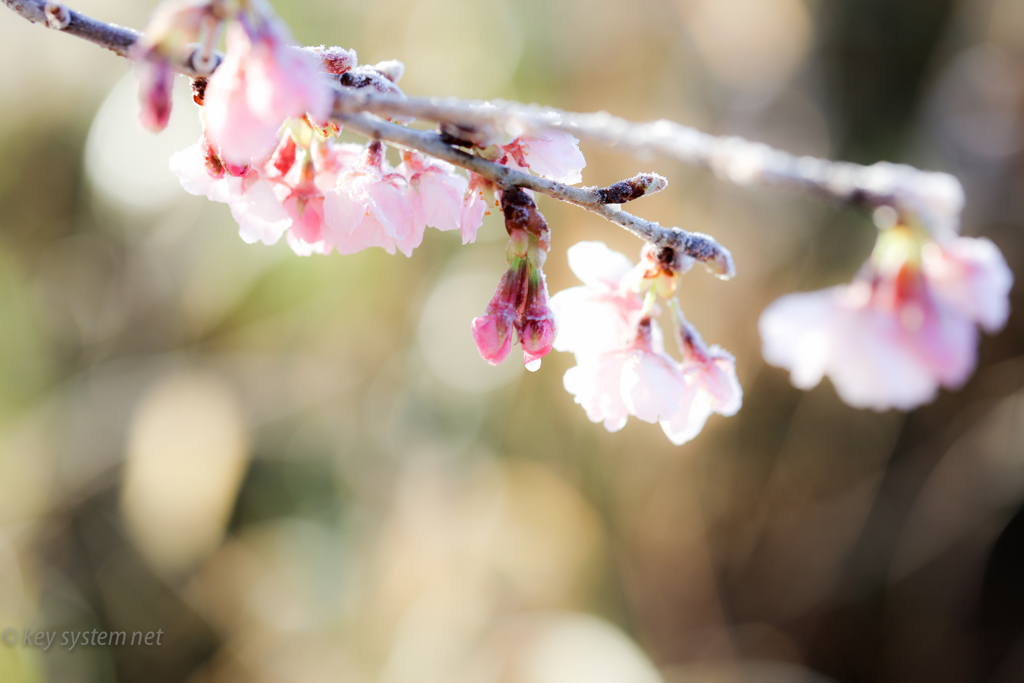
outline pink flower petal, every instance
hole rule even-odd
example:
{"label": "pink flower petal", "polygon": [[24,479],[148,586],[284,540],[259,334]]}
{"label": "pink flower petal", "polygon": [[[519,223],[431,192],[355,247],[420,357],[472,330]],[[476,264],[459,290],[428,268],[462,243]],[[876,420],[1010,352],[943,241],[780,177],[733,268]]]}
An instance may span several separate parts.
{"label": "pink flower petal", "polygon": [[696,382],[691,381],[686,384],[677,412],[668,419],[659,421],[665,434],[674,445],[681,445],[695,438],[703,429],[713,410],[707,401],[698,400],[699,387]]}
{"label": "pink flower petal", "polygon": [[634,349],[627,356],[622,369],[621,389],[623,401],[630,413],[642,420],[651,423],[670,418],[677,412],[684,393],[684,379],[675,362],[668,356],[640,349]]}
{"label": "pink flower petal", "polygon": [[582,179],[581,171],[586,165],[586,161],[578,146],[578,139],[570,134],[560,131],[549,131],[541,135],[533,135],[521,136],[518,140],[530,169],[540,175],[556,181],[571,184],[579,183]]}
{"label": "pink flower petal", "polygon": [[459,223],[462,237],[462,241],[464,245],[475,241],[477,232],[483,221],[487,208],[486,202],[481,191],[472,191],[469,196],[464,198],[460,213]]}
{"label": "pink flower petal", "polygon": [[166,60],[160,59],[147,60],[134,61],[134,72],[139,83],[140,115],[140,122],[146,129],[155,132],[160,132],[167,126],[171,112],[172,102],[171,98],[173,85],[174,73]]}
{"label": "pink flower petal", "polygon": [[597,241],[585,241],[573,245],[567,251],[567,256],[571,270],[586,286],[597,291],[613,292],[618,291],[623,280],[633,269],[634,265],[628,257],[607,247],[604,243]]}
{"label": "pink flower petal", "polygon": [[956,311],[933,299],[925,287],[916,297],[893,308],[874,303],[867,282],[859,282],[818,292],[786,295],[771,305],[762,314],[759,326],[763,343],[763,355],[769,363],[789,369],[794,385],[806,389],[815,386],[827,373],[843,401],[855,407],[882,410],[893,408],[908,410],[933,400],[940,385],[953,388],[963,383],[975,366],[977,332],[972,323]]}
{"label": "pink flower petal", "polygon": [[630,413],[623,400],[621,386],[622,370],[626,355],[622,352],[613,352],[568,369],[563,378],[563,383],[566,390],[575,397],[575,401],[583,407],[589,419],[593,422],[602,422],[609,432],[619,431],[626,423]]}
{"label": "pink flower petal", "polygon": [[989,239],[960,237],[947,244],[928,244],[923,250],[924,271],[936,296],[982,326],[988,333],[994,333],[1004,326],[1009,314],[1009,294],[1013,284],[1013,275],[998,248]]}
{"label": "pink flower petal", "polygon": [[453,172],[427,171],[420,175],[417,191],[421,199],[426,224],[441,231],[459,230],[461,225],[462,200],[469,181]]}
{"label": "pink flower petal", "polygon": [[172,155],[169,163],[171,171],[176,175],[186,191],[194,195],[205,196],[214,201],[224,203],[228,202],[228,185],[226,177],[215,178],[210,175],[207,170],[201,142],[197,142],[187,148]]}
{"label": "pink flower petal", "polygon": [[240,226],[239,234],[246,243],[262,242],[268,245],[276,243],[293,222],[276,198],[269,183],[264,180],[258,180],[250,185],[246,184],[244,179],[233,179],[236,189],[232,189],[228,203],[232,214]]}
{"label": "pink flower petal", "polygon": [[586,287],[576,287],[556,293],[550,300],[550,306],[557,322],[558,333],[553,346],[559,351],[575,353],[578,357],[598,355],[617,348],[623,348],[630,340],[630,336],[635,336],[643,301],[635,293],[600,293]]}

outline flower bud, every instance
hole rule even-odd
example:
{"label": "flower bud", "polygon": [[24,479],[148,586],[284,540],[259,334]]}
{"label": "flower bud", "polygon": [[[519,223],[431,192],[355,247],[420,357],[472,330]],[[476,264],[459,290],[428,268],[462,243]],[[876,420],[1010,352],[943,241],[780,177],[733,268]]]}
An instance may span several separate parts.
{"label": "flower bud", "polygon": [[476,318],[472,322],[472,333],[479,353],[483,359],[492,365],[500,365],[510,353],[512,343],[515,318],[514,309],[510,307],[505,311],[495,311]]}
{"label": "flower bud", "polygon": [[630,179],[621,181],[607,187],[595,190],[603,204],[621,204],[659,192],[667,187],[667,179],[658,174],[650,173],[641,173]]}
{"label": "flower bud", "polygon": [[136,61],[134,72],[139,82],[140,116],[140,122],[146,129],[154,133],[162,131],[167,125],[170,116],[172,104],[173,73],[167,60],[160,59]]}
{"label": "flower bud", "polygon": [[525,262],[521,261],[506,271],[485,311],[485,315],[475,318],[472,322],[472,332],[478,351],[483,359],[493,366],[503,362],[510,352],[517,323],[518,307],[521,302],[523,285],[528,271]]}
{"label": "flower bud", "polygon": [[721,279],[728,280],[735,276],[735,268],[731,253],[717,242],[713,237],[700,233],[694,232],[685,235],[678,247],[687,255],[703,263],[706,268]]}
{"label": "flower bud", "polygon": [[383,94],[398,95],[405,95],[398,86],[384,74],[377,71],[374,67],[366,66],[357,66],[341,75],[339,83],[343,86],[358,89],[371,89]]}
{"label": "flower bud", "polygon": [[544,311],[532,313],[528,311],[524,316],[524,321],[521,328],[520,339],[524,354],[524,360],[530,370],[536,369],[531,366],[534,361],[538,361],[551,351],[557,332],[554,316],[548,308],[544,305]]}
{"label": "flower bud", "polygon": [[556,325],[554,316],[548,304],[548,295],[543,272],[537,271],[532,274],[526,304],[518,325],[520,340],[528,364],[533,360],[538,359],[549,353],[553,345],[556,334]]}

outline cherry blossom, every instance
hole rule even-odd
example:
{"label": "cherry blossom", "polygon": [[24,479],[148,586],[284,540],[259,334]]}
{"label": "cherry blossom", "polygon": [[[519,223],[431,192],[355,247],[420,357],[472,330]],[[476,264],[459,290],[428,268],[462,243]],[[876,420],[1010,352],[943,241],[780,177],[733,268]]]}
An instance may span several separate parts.
{"label": "cherry blossom", "polygon": [[262,169],[265,176],[271,179],[276,197],[291,220],[287,236],[287,243],[297,255],[304,256],[329,253],[332,247],[326,243],[323,235],[324,215],[324,185],[334,181],[336,174],[331,171],[319,171],[313,154],[308,147],[298,145],[290,131],[286,131],[275,153]]}
{"label": "cherry blossom", "polygon": [[[685,319],[674,295],[679,275],[690,267],[693,262],[670,249],[644,247],[641,263],[635,267],[628,258],[598,242],[582,242],[568,249],[569,266],[585,285],[558,292],[551,300],[558,324],[555,349],[574,353],[578,364],[567,372],[563,382],[593,422],[602,422],[609,431],[621,429],[630,414],[648,422],[659,422],[669,439],[678,446],[699,434],[712,412],[734,415],[742,404],[742,391],[736,377],[734,357],[716,345],[709,349],[695,328]],[[658,323],[649,317],[657,310],[651,303],[656,292],[670,300],[683,360],[681,364],[665,353]]]}
{"label": "cherry blossom", "polygon": [[139,83],[140,107],[140,122],[144,128],[153,132],[160,132],[168,125],[172,104],[171,100],[174,74],[170,67],[169,63],[164,60],[143,60],[135,63],[134,72]]}
{"label": "cherry blossom", "polygon": [[763,343],[763,354],[768,363],[789,369],[794,386],[808,390],[828,375],[840,397],[851,406],[879,410],[894,408],[909,410],[934,399],[940,386],[957,389],[975,369],[978,321],[991,331],[1004,324],[1008,309],[1007,295],[1013,278],[993,244],[961,237],[944,246],[928,240],[901,225],[881,232],[874,252],[853,283],[816,292],[789,294],[772,303],[762,314],[759,326]]}
{"label": "cherry blossom", "polygon": [[332,105],[332,98],[328,82],[320,73],[317,58],[311,53],[293,48],[287,28],[271,15],[247,13],[228,27],[227,51],[223,62],[209,80],[204,99],[204,122],[220,157],[233,163],[243,164],[267,156],[277,143],[279,130],[284,120],[308,114],[314,121],[326,121]]}
{"label": "cherry blossom", "polygon": [[557,329],[554,313],[550,309],[545,275],[542,270],[550,242],[550,231],[545,219],[538,209],[531,195],[519,188],[510,187],[498,192],[507,230],[510,236],[505,258],[509,266],[484,314],[472,320],[472,330],[481,358],[492,364],[501,364],[511,349],[511,332],[514,328],[523,350],[525,367],[531,371],[539,370],[542,358],[552,349]]}
{"label": "cherry blossom", "polygon": [[[665,120],[640,125],[606,115],[577,114],[512,104],[406,97],[397,84],[406,67],[395,60],[360,66],[355,52],[337,47],[293,47],[290,31],[263,0],[170,0],[160,5],[144,34],[80,17],[58,3],[6,3],[25,17],[83,37],[131,58],[140,86],[141,122],[155,132],[168,125],[174,73],[190,75],[204,126],[201,141],[172,157],[171,166],[188,192],[227,204],[246,243],[276,244],[283,236],[297,255],[352,253],[374,246],[408,255],[422,242],[426,227],[460,232],[463,244],[473,242],[494,197],[500,205],[509,237],[506,271],[485,312],[470,325],[481,357],[493,365],[504,361],[518,341],[527,368],[535,371],[551,348],[573,353],[578,364],[565,375],[565,384],[592,419],[619,430],[630,415],[659,424],[675,444],[698,435],[711,414],[733,415],[743,403],[733,356],[718,346],[707,346],[680,310],[676,294],[682,274],[698,260],[725,280],[736,274],[730,253],[710,236],[646,221],[619,207],[665,188],[667,179],[647,172],[601,188],[574,188],[587,164],[574,134],[640,154],[659,153],[710,169],[720,178],[737,184],[778,183],[873,207],[881,233],[871,257],[851,284],[783,297],[767,308],[760,321],[765,359],[789,370],[794,385],[809,389],[828,375],[842,399],[857,407],[910,409],[935,397],[939,387],[960,387],[974,370],[979,327],[993,333],[1007,322],[1013,275],[991,241],[957,236],[965,195],[957,178],[884,162],[867,167],[793,155],[735,137],[715,137]],[[570,248],[569,265],[584,283],[549,298],[543,266],[552,241],[549,226],[535,203],[533,191],[586,208],[645,240],[639,265],[595,241]],[[681,361],[666,354],[658,326],[659,300],[670,304]],[[363,147],[335,143],[342,126],[373,141]],[[402,150],[403,162],[393,170],[384,156],[384,141]],[[223,59],[214,51],[227,30],[227,49]],[[402,126],[417,120],[437,131]],[[451,164],[470,170],[468,182]]]}
{"label": "cherry blossom", "polygon": [[171,96],[174,74],[172,60],[184,60],[193,43],[200,39],[204,49],[211,50],[219,8],[209,1],[175,0],[158,6],[142,38],[133,45],[128,55],[134,61],[134,72],[139,83],[140,121],[145,128],[153,132],[160,132],[166,127],[171,111]]}
{"label": "cherry blossom", "polygon": [[524,361],[528,370],[535,371],[540,367],[541,359],[549,353],[553,347],[557,328],[554,314],[550,309],[544,273],[539,271],[536,279],[531,281],[524,310],[518,322],[517,328],[524,354]]}
{"label": "cherry blossom", "polygon": [[178,176],[184,188],[192,194],[205,196],[214,201],[227,203],[240,228],[239,234],[246,243],[275,244],[293,222],[278,200],[270,183],[256,173],[247,168],[241,176],[224,172],[218,177],[210,174],[201,141],[172,156],[170,164],[171,168]]}
{"label": "cherry blossom", "polygon": [[394,254],[399,249],[408,256],[420,243],[427,224],[446,230],[461,230],[463,197],[469,183],[449,165],[409,153],[400,168],[392,170],[384,158],[382,145],[376,142],[365,148],[350,144],[341,144],[319,138],[315,125],[303,117],[285,128],[273,153],[261,163],[239,167],[223,162],[205,136],[199,143],[174,156],[171,166],[187,191],[227,203],[240,226],[240,233],[247,242],[275,243],[287,230],[287,242],[297,255],[326,254],[335,248],[345,255],[376,245]]}
{"label": "cherry blossom", "polygon": [[341,171],[355,164],[363,150],[361,146],[310,142],[309,146],[297,145],[291,132],[286,130],[274,154],[264,164],[239,167],[223,162],[204,136],[199,142],[171,157],[171,169],[178,177],[186,191],[228,204],[232,214],[240,226],[240,236],[249,243],[275,244],[287,230],[288,243],[298,255],[325,254],[332,249],[323,236],[324,192],[333,187]]}

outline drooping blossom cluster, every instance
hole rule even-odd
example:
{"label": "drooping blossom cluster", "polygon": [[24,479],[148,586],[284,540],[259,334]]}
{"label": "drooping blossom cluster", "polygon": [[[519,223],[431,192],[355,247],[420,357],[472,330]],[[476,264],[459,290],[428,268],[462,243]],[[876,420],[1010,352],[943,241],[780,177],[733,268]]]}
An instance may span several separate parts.
{"label": "drooping blossom cluster", "polygon": [[[371,246],[408,255],[421,243],[426,226],[460,231],[463,243],[473,242],[488,208],[485,194],[495,190],[490,181],[472,174],[468,180],[447,163],[406,149],[397,168],[388,163],[385,146],[377,140],[364,147],[334,142],[341,129],[329,119],[335,86],[404,96],[396,83],[405,70],[396,60],[360,66],[354,51],[335,47],[293,48],[287,27],[262,3],[248,2],[235,6],[220,2],[184,0],[167,5],[155,18],[136,56],[141,69],[168,71],[172,53],[194,38],[213,35],[226,23],[227,52],[212,77],[193,81],[194,100],[201,106],[203,133],[201,141],[173,157],[170,164],[187,191],[229,204],[245,242],[275,243],[284,235],[296,254],[354,253]],[[501,163],[578,181],[585,162],[573,136],[558,131],[540,136],[520,136],[501,148]],[[143,122],[165,121],[169,111],[169,78],[165,92],[142,80]]]}
{"label": "drooping blossom cluster", "polygon": [[508,267],[484,313],[472,321],[471,328],[481,358],[493,365],[501,364],[510,353],[514,335],[522,346],[525,365],[531,372],[539,369],[541,360],[552,348],[556,330],[554,317],[549,307],[546,279],[542,269],[550,246],[550,231],[546,221],[528,191],[517,188],[507,188],[499,193],[509,239],[506,255]]}
{"label": "drooping blossom cluster", "polygon": [[794,386],[805,389],[813,388],[827,374],[840,397],[851,406],[881,410],[892,408],[908,410],[934,399],[939,387],[958,388],[974,372],[979,326],[991,333],[1001,329],[1009,314],[1008,295],[1014,278],[997,247],[987,239],[957,237],[939,242],[919,229],[899,224],[881,231],[872,254],[852,283],[814,292],[788,294],[769,306],[760,319],[764,358],[770,363],[789,369]]}
{"label": "drooping blossom cluster", "polygon": [[[670,440],[678,446],[699,434],[711,413],[734,415],[742,404],[742,391],[736,377],[734,358],[718,346],[709,347],[683,315],[674,293],[681,274],[692,266],[693,260],[668,248],[645,247],[641,263],[636,268],[628,258],[598,242],[582,242],[568,249],[569,266],[585,285],[557,293],[550,302],[559,328],[554,348],[575,354],[577,365],[567,371],[563,383],[593,422],[602,422],[609,431],[619,431],[631,414],[644,422],[659,423]],[[677,340],[682,356],[681,363],[666,353],[661,331],[656,318],[656,299],[660,295],[669,301]]]}
{"label": "drooping blossom cluster", "polygon": [[240,167],[220,157],[207,129],[200,141],[172,157],[171,166],[188,192],[228,204],[246,243],[274,244],[286,233],[288,243],[298,255],[337,253],[351,254],[370,247],[380,247],[393,255],[398,250],[408,256],[420,245],[427,225],[443,231],[459,230],[464,244],[473,242],[488,207],[484,192],[494,190],[490,182],[473,175],[469,181],[447,163],[410,150],[402,151],[402,163],[392,168],[385,155],[386,147],[378,140],[363,146],[336,142],[323,134],[325,130],[306,117],[291,120],[282,130],[277,149]]}
{"label": "drooping blossom cluster", "polygon": [[[577,364],[565,374],[564,384],[591,420],[617,432],[631,416],[660,425],[674,444],[694,439],[712,413],[733,415],[743,403],[732,354],[707,344],[683,314],[675,293],[681,276],[695,263],[680,247],[645,245],[639,266],[598,242],[582,242],[568,250],[570,266],[584,283],[549,298],[544,270],[552,233],[530,190],[500,184],[473,171],[464,176],[450,164],[412,149],[396,147],[391,162],[381,139],[358,145],[337,142],[341,127],[332,119],[337,89],[365,90],[405,99],[398,84],[405,67],[396,60],[361,66],[354,51],[336,47],[295,48],[288,29],[262,0],[173,0],[163,5],[131,53],[140,83],[141,123],[156,132],[168,123],[173,72],[182,65],[193,73],[213,73],[193,80],[194,101],[201,107],[202,139],[170,159],[186,191],[228,204],[245,242],[273,244],[284,237],[296,254],[352,254],[373,246],[408,256],[422,243],[426,227],[460,232],[463,244],[473,242],[492,201],[501,208],[508,236],[507,269],[486,309],[469,326],[481,357],[491,365],[503,362],[518,342],[527,368],[535,371],[551,348],[573,353]],[[960,386],[974,368],[978,325],[991,332],[1005,324],[1012,276],[992,242],[954,236],[963,199],[957,180],[937,173],[920,183],[916,171],[881,165],[865,195],[884,204],[885,188],[897,187],[897,215],[917,219],[884,226],[873,254],[853,283],[820,292],[788,295],[768,307],[760,321],[765,359],[790,370],[794,385],[808,389],[828,374],[842,399],[857,407],[909,409],[931,399],[939,388]],[[496,124],[440,122],[438,139],[477,157],[565,184],[579,184],[586,163],[575,137],[557,129],[516,137]],[[648,173],[594,192],[602,204],[619,204],[665,188],[665,179]],[[722,249],[691,252],[722,277],[733,275],[732,257]],[[659,322],[659,300],[666,302],[680,359],[667,354]],[[226,51],[221,60],[214,50],[226,33]]]}

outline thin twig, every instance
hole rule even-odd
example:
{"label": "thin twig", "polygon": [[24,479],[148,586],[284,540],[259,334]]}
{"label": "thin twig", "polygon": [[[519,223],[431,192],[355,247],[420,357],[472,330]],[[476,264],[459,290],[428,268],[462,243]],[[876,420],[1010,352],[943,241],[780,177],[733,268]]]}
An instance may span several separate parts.
{"label": "thin twig", "polygon": [[[133,44],[141,37],[140,33],[131,29],[93,19],[76,11],[64,7],[68,17],[66,25],[60,29],[64,32],[89,41],[125,57]],[[50,25],[46,11],[47,5],[55,5],[44,0],[3,0],[5,5],[32,23],[39,23],[46,26]]]}
{"label": "thin twig", "polygon": [[[110,50],[123,57],[128,57],[132,46],[142,37],[141,33],[130,28],[93,19],[64,5],[44,0],[2,0],[5,5],[28,21],[50,27],[83,39]],[[216,52],[207,58],[212,64],[193,64],[202,47],[195,45],[188,55],[182,55],[182,62],[172,65],[181,73],[192,77],[205,76],[213,71],[222,59],[222,55]],[[53,19],[55,12],[59,12],[61,20],[62,27],[55,26]]]}

